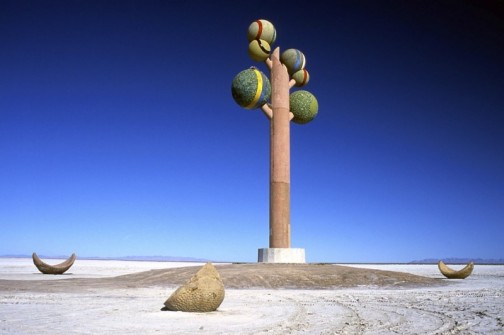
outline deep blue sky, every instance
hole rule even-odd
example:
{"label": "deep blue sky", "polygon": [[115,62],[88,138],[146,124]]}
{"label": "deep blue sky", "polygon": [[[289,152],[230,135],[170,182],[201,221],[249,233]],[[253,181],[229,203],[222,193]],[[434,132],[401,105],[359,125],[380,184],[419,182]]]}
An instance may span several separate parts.
{"label": "deep blue sky", "polygon": [[231,81],[238,72],[255,65],[267,73],[266,66],[247,57],[247,27],[258,18],[268,19],[277,27],[277,47],[299,49],[305,53],[312,81],[304,88],[316,95],[320,107],[317,119],[306,125],[291,124],[291,218],[293,247],[304,247],[309,262],[405,262],[416,259],[454,257],[504,258],[504,13],[501,1],[336,1],[329,8],[325,1],[277,1],[255,3],[240,1],[0,1],[0,254],[29,254],[34,251],[47,255],[113,256],[140,255],[189,256],[216,260],[257,261],[257,248],[268,247],[269,157],[269,123],[261,112],[241,109],[231,98]]}

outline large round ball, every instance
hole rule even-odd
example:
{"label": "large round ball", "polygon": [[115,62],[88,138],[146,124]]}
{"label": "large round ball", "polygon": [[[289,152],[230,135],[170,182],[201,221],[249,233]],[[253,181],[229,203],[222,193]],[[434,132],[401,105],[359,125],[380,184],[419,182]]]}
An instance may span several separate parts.
{"label": "large round ball", "polygon": [[289,75],[293,75],[296,72],[305,68],[306,60],[304,54],[300,51],[296,49],[287,49],[282,53],[280,57],[280,61],[287,67]]}
{"label": "large round ball", "polygon": [[299,90],[292,93],[289,98],[290,106],[290,110],[294,115],[293,122],[300,124],[304,124],[310,122],[315,118],[318,113],[318,102],[313,94],[307,91],[303,90]]}
{"label": "large round ball", "polygon": [[251,23],[248,29],[248,41],[250,42],[256,39],[260,39],[264,40],[270,44],[270,45],[274,43],[276,39],[276,30],[272,23],[268,21],[263,19],[259,19]]}
{"label": "large round ball", "polygon": [[270,100],[271,92],[271,85],[267,76],[263,73],[255,68],[251,68],[240,72],[233,80],[232,85],[232,96],[236,103],[242,107],[248,109],[254,109],[260,107]]}
{"label": "large round ball", "polygon": [[300,87],[305,86],[309,81],[310,77],[308,71],[305,69],[303,69],[296,72],[292,75],[292,79],[294,79],[296,83],[295,82],[295,86]]}
{"label": "large round ball", "polygon": [[271,49],[269,44],[265,40],[257,39],[259,40],[254,40],[249,43],[249,45],[248,49],[249,55],[253,60],[261,62],[267,59],[271,53]]}

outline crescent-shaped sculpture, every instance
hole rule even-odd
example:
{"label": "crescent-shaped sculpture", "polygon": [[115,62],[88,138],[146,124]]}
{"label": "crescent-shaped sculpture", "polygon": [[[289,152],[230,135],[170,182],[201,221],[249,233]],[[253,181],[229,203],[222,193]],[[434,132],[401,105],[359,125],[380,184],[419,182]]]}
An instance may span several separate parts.
{"label": "crescent-shaped sculpture", "polygon": [[472,272],[474,268],[474,262],[469,262],[465,267],[458,271],[454,270],[447,266],[444,262],[440,260],[438,263],[438,267],[440,271],[446,278],[453,279],[464,279],[469,276]]}
{"label": "crescent-shaped sculpture", "polygon": [[74,262],[76,260],[76,256],[74,252],[68,259],[63,262],[59,264],[54,265],[50,265],[44,262],[39,258],[35,252],[32,255],[33,261],[38,270],[44,274],[62,274],[68,270],[74,263]]}

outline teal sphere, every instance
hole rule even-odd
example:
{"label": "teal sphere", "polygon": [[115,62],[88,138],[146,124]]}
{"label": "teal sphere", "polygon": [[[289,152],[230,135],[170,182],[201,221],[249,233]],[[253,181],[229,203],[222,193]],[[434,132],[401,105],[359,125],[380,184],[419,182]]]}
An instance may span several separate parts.
{"label": "teal sphere", "polygon": [[267,76],[262,72],[255,68],[251,68],[238,73],[232,82],[232,96],[236,103],[240,106],[247,109],[252,109],[259,108],[269,101],[271,94],[271,85]]}
{"label": "teal sphere", "polygon": [[304,54],[300,51],[296,49],[287,49],[282,53],[280,57],[280,61],[287,67],[288,72],[291,76],[295,73],[305,68],[306,60]]}
{"label": "teal sphere", "polygon": [[307,91],[303,90],[299,90],[291,93],[289,99],[290,107],[290,111],[294,114],[293,122],[299,124],[305,124],[313,120],[317,116],[318,112],[318,102],[314,95]]}

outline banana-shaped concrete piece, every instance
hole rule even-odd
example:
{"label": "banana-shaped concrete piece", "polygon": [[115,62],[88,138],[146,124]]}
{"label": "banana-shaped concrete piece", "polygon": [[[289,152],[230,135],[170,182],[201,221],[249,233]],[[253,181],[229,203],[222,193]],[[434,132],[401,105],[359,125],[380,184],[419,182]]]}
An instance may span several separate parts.
{"label": "banana-shaped concrete piece", "polygon": [[44,262],[39,258],[35,252],[32,255],[33,261],[38,270],[44,274],[62,274],[68,270],[73,264],[76,259],[76,256],[74,252],[68,259],[63,262],[59,264],[54,265],[50,265]]}
{"label": "banana-shaped concrete piece", "polygon": [[453,279],[464,279],[469,276],[472,272],[474,268],[474,264],[472,261],[467,264],[463,269],[457,271],[450,268],[442,261],[440,260],[438,263],[438,267],[440,271],[446,278]]}

